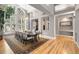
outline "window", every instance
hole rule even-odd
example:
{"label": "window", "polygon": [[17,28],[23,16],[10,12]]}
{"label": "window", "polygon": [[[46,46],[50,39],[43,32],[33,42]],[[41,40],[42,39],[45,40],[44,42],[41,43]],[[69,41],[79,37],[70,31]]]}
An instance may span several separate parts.
{"label": "window", "polygon": [[43,30],[49,30],[49,17],[43,17],[42,26],[43,26]]}
{"label": "window", "polygon": [[[5,15],[5,20],[4,20],[5,21],[5,24],[4,24],[4,32],[24,31],[25,29],[28,28],[25,23],[28,20],[28,15],[27,14],[24,14],[26,11],[20,8],[15,8],[16,9],[16,12],[14,13],[13,15],[10,16],[11,17],[6,19],[6,15]],[[25,19],[25,16],[27,19]],[[5,13],[6,14],[6,13]],[[15,13],[16,13],[16,14]],[[26,28],[25,27],[26,27]]]}

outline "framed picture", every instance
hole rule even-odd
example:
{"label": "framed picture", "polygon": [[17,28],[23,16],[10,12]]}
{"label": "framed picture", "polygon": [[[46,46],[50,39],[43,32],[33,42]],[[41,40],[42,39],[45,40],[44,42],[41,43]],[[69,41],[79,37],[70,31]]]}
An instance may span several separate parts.
{"label": "framed picture", "polygon": [[60,26],[72,26],[72,21],[67,21],[65,22],[60,22]]}

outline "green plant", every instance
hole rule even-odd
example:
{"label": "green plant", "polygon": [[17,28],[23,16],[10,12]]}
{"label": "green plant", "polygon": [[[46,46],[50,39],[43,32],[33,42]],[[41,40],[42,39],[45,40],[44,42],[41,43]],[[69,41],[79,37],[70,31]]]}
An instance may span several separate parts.
{"label": "green plant", "polygon": [[14,14],[15,10],[14,12],[15,9],[10,6],[6,8],[6,19],[9,18],[10,18],[10,16]]}
{"label": "green plant", "polygon": [[4,11],[0,10],[0,40],[2,40],[3,36],[3,29],[4,25],[3,27],[4,23]]}
{"label": "green plant", "polygon": [[4,20],[4,11],[0,10],[0,28],[2,29],[3,28]]}

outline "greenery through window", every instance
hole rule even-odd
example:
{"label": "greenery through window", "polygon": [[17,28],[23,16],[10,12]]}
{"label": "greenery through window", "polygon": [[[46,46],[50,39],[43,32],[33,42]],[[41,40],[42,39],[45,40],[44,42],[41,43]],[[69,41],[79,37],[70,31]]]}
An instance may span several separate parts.
{"label": "greenery through window", "polygon": [[[25,29],[25,25],[26,27],[25,23],[26,21],[25,16],[28,17],[24,14],[24,10],[20,8],[15,8],[17,7],[15,6],[7,6],[5,9],[5,18],[4,22],[5,20],[4,28],[5,26],[4,32],[12,32],[17,30],[18,31],[22,31],[20,30],[24,31]],[[16,12],[15,10],[16,9]],[[16,14],[15,15],[15,13],[16,13]]]}

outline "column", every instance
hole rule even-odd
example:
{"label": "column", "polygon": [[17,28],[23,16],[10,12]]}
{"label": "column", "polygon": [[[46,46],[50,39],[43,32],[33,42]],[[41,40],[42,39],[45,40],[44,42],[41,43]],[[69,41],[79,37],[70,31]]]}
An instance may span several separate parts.
{"label": "column", "polygon": [[78,44],[79,46],[79,25],[78,27],[79,23],[79,5],[76,5],[75,16],[76,14],[75,19],[75,37],[76,41]]}
{"label": "column", "polygon": [[55,27],[54,20],[54,5],[52,4],[50,5],[51,13],[49,15],[49,31],[48,35],[51,37],[54,37],[54,32],[55,34],[54,30],[55,32],[54,27]]}

